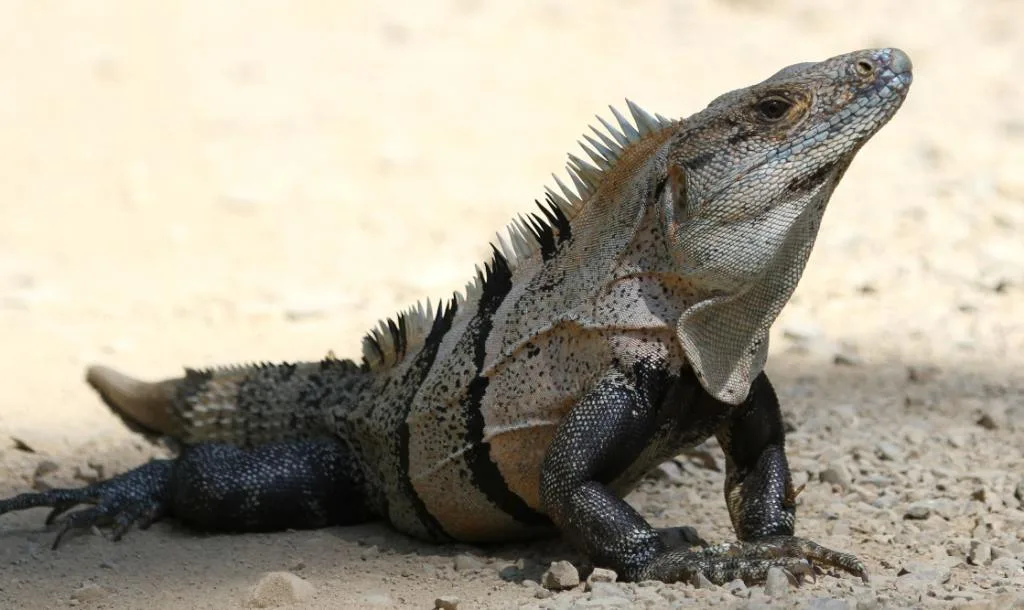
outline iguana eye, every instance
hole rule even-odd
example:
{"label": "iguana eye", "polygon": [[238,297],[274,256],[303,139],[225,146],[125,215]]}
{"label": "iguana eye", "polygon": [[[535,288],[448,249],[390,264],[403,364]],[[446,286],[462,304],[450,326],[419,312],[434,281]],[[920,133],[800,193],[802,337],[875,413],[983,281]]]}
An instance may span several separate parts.
{"label": "iguana eye", "polygon": [[780,96],[771,96],[756,103],[755,108],[762,118],[768,121],[777,121],[784,117],[792,106],[792,102]]}

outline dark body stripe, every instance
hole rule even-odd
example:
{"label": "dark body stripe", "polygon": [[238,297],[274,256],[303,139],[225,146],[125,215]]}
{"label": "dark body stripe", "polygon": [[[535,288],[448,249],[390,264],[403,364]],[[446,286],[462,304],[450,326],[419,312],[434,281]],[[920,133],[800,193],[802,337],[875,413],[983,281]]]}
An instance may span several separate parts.
{"label": "dark body stripe", "polygon": [[441,541],[453,539],[427,508],[412,485],[409,470],[409,452],[410,430],[408,422],[409,411],[412,405],[412,397],[431,370],[443,337],[450,329],[457,310],[457,303],[453,300],[444,308],[439,308],[433,326],[415,360],[400,382],[402,388],[408,388],[409,398],[398,405],[403,410],[400,414],[401,422],[398,428],[398,451],[400,474],[399,478],[404,488],[404,494],[409,500],[417,517],[431,538]]}
{"label": "dark body stripe", "polygon": [[[484,419],[481,408],[489,383],[489,379],[478,375],[470,382],[466,399],[462,407],[466,425],[465,440],[472,448],[463,456],[470,469],[471,483],[480,491],[499,509],[520,523],[531,526],[543,526],[552,524],[547,517],[531,508],[523,499],[509,489],[500,471],[490,456],[490,445],[484,441]],[[492,329],[493,316],[512,288],[511,271],[504,256],[495,251],[478,305],[476,315],[469,327],[473,333],[474,363],[477,371],[482,370],[486,355],[486,343]]]}

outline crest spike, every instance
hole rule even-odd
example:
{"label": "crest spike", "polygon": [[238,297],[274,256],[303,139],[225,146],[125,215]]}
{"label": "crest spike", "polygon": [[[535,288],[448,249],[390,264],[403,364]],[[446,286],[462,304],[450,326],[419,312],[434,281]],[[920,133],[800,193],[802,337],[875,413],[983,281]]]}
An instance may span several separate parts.
{"label": "crest spike", "polygon": [[609,164],[618,158],[618,155],[600,141],[596,140],[588,134],[584,134],[583,136],[596,152],[600,154]]}
{"label": "crest spike", "polygon": [[609,106],[609,108],[619,125],[621,131],[630,142],[634,142],[640,139],[640,134],[636,127],[627,119],[613,106]]}
{"label": "crest spike", "polygon": [[606,170],[610,168],[611,164],[606,157],[601,154],[598,150],[578,141],[580,147],[601,170]]}
{"label": "crest spike", "polygon": [[642,136],[648,135],[659,128],[659,120],[627,98],[626,101],[627,106]]}
{"label": "crest spike", "polygon": [[629,138],[612,125],[601,116],[597,116],[597,118],[609,133],[615,140],[621,148],[625,148],[629,146],[630,142]]}
{"label": "crest spike", "polygon": [[[600,140],[612,153],[612,157],[608,157],[617,159],[621,154],[623,149],[622,146],[612,139],[608,137],[605,133],[592,126],[588,126],[597,136]],[[597,118],[601,121],[600,117]],[[603,119],[601,123],[604,123]]]}
{"label": "crest spike", "polygon": [[580,158],[572,154],[567,154],[572,166],[580,176],[592,189],[601,175],[601,170]]}
{"label": "crest spike", "polygon": [[568,188],[557,175],[553,174],[552,175],[556,183],[564,195],[566,200],[573,206],[576,206],[582,203],[581,194],[579,195],[571,189]]}
{"label": "crest spike", "polygon": [[584,180],[575,167],[571,166],[567,168],[568,173],[581,197],[586,197],[591,194],[592,190],[588,182]]}

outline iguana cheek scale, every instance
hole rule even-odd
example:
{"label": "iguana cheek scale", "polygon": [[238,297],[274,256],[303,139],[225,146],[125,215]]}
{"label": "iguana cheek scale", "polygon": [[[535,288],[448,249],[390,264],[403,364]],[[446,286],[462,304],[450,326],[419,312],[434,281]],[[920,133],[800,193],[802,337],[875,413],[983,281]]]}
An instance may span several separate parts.
{"label": "iguana cheek scale", "polygon": [[[245,365],[197,371],[156,383],[139,382],[107,367],[90,367],[86,379],[127,426],[146,435],[172,438],[182,449],[175,459],[153,461],[119,476],[78,489],[57,489],[0,500],[0,514],[36,506],[52,507],[47,523],[79,503],[93,505],[65,517],[53,547],[71,530],[109,522],[116,540],[131,527],[169,516],[205,530],[252,531],[319,527],[384,518],[400,531],[428,540],[481,542],[560,533],[582,548],[597,565],[612,568],[624,579],[683,580],[702,574],[714,582],[761,580],[773,565],[804,575],[812,562],[867,577],[860,560],[794,536],[796,494],[787,464],[779,402],[763,370],[771,325],[795,289],[811,251],[827,201],[860,147],[898,111],[912,81],[910,59],[898,49],[875,49],[787,67],[762,83],[722,95],[700,112],[680,121],[652,115],[627,100],[629,118],[612,108],[613,121],[583,136],[585,158],[569,155],[569,185],[557,177],[539,211],[515,219],[463,291],[446,301],[419,303],[366,335],[361,363],[329,357],[320,362]],[[725,499],[738,540],[696,552],[667,548],[653,528],[623,498],[650,468],[713,434],[726,455]]]}

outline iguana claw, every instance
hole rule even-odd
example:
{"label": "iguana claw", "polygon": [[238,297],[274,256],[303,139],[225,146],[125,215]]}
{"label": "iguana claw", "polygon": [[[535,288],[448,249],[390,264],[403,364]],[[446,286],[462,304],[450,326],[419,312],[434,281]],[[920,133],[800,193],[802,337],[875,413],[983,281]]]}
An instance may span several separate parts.
{"label": "iguana claw", "polygon": [[113,479],[74,489],[53,489],[41,492],[26,493],[4,500],[0,500],[0,515],[11,512],[37,507],[52,507],[44,522],[51,526],[64,513],[79,504],[93,504],[93,506],[72,513],[66,516],[60,526],[51,548],[57,549],[66,535],[73,530],[110,525],[113,540],[119,540],[131,526],[137,524],[144,529],[160,518],[164,510],[164,495],[172,464],[166,460],[154,460],[148,464]]}

